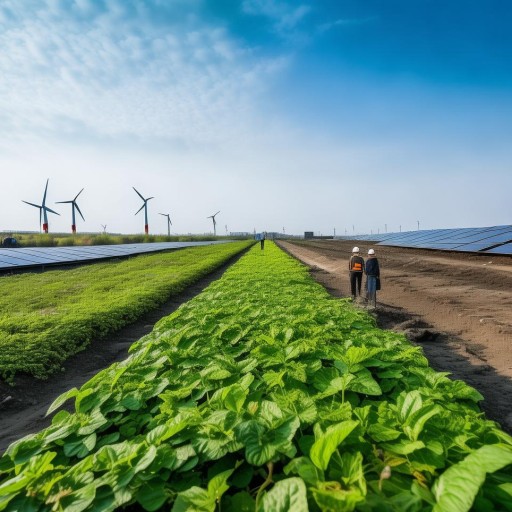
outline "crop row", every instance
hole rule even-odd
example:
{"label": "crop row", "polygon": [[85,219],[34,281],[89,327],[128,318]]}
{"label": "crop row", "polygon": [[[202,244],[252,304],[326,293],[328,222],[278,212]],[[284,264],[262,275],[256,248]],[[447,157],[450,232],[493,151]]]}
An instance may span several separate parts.
{"label": "crop row", "polygon": [[74,414],[61,409],[54,415],[51,426],[10,446],[0,461],[0,510],[25,510],[108,511],[120,508],[153,510],[236,511],[426,511],[507,510],[512,506],[512,439],[482,415],[477,403],[482,397],[472,388],[430,368],[420,348],[411,346],[402,335],[377,329],[372,318],[344,300],[334,299],[310,278],[305,268],[268,242],[264,251],[255,247],[206,290],[157,324],[153,332],[132,345],[129,358],[104,370],[79,389],[73,389],[58,398],[49,410],[55,413],[67,400],[74,400]]}
{"label": "crop row", "polygon": [[171,252],[139,256],[121,261],[101,263],[63,270],[1,277],[0,312],[0,377],[11,382],[17,373],[23,372],[42,379],[58,369],[68,357],[82,350],[95,338],[102,338],[139,318],[217,267],[248,246],[251,242],[232,243],[198,247]]}

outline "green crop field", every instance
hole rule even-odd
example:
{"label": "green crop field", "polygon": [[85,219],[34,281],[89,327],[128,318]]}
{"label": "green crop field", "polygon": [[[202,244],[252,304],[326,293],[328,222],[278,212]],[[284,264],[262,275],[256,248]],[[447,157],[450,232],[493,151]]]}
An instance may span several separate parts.
{"label": "green crop field", "polygon": [[197,247],[170,252],[139,256],[116,262],[100,263],[63,270],[0,277],[0,378],[11,382],[17,373],[24,372],[42,379],[59,369],[66,358],[85,348],[93,338],[104,337],[135,320],[145,313],[156,307],[249,246],[252,242],[248,241]]}
{"label": "green crop field", "polygon": [[[333,298],[311,279],[306,268],[268,242],[263,252],[256,246],[205,291],[157,324],[153,332],[132,345],[129,358],[104,370],[79,389],[73,389],[58,398],[51,407],[52,426],[12,444],[0,460],[0,510],[54,511],[169,510],[173,512],[312,511],[446,512],[512,510],[512,438],[484,416],[477,405],[482,396],[472,388],[430,368],[420,348],[412,346],[402,335],[378,329],[372,317],[343,300]],[[74,400],[74,414],[58,408],[68,400]]]}

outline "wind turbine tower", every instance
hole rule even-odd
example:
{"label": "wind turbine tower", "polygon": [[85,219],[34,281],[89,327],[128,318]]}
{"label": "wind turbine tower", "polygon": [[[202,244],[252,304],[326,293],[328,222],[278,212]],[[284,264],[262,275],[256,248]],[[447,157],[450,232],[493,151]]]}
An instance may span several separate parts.
{"label": "wind turbine tower", "polygon": [[215,218],[218,213],[220,213],[220,211],[219,211],[214,214],[214,215],[206,217],[208,218],[212,218],[214,231],[214,236],[216,236],[216,222]]}
{"label": "wind turbine tower", "polygon": [[42,203],[43,204],[39,205],[22,200],[22,201],[39,209],[40,217],[40,222],[43,220],[43,232],[48,234],[48,222],[47,211],[55,214],[60,215],[59,213],[53,210],[46,206],[45,201],[46,203],[46,198],[49,179],[47,180],[43,197]]}
{"label": "wind turbine tower", "polygon": [[145,198],[140,194],[141,193],[134,188],[136,187],[132,187],[134,190],[139,196],[143,201],[143,205],[141,207],[136,213],[135,215],[136,215],[143,209],[144,209],[145,219],[145,234],[147,235],[149,232],[148,220],[147,207],[147,203],[149,200],[155,198],[153,197]]}
{"label": "wind turbine tower", "polygon": [[78,203],[77,205],[76,201],[78,197],[84,189],[82,187],[82,190],[77,194],[73,200],[57,202],[57,204],[61,204],[68,203],[72,205],[72,224],[71,228],[73,234],[76,234],[76,222],[75,209],[77,210],[84,221],[86,221],[85,220],[82,213],[79,208]]}
{"label": "wind turbine tower", "polygon": [[167,217],[168,232],[168,236],[170,236],[170,227],[172,224],[171,220],[170,219],[170,214],[158,213],[161,215]]}

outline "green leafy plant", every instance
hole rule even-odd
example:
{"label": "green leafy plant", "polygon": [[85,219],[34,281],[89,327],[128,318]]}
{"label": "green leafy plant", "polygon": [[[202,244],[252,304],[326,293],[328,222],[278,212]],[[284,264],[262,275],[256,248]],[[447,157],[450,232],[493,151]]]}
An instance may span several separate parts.
{"label": "green leafy plant", "polygon": [[[106,511],[120,509],[222,511],[386,511],[502,510],[512,504],[512,439],[478,409],[479,394],[467,385],[431,370],[420,348],[412,347],[403,336],[376,328],[374,320],[345,300],[333,298],[309,277],[307,269],[268,242],[264,251],[252,249],[198,296],[156,324],[154,331],[131,346],[129,358],[100,372],[79,389],[69,391],[53,402],[51,426],[11,445],[0,460],[0,510],[83,510]],[[74,401],[75,413],[59,410],[66,401]]]}

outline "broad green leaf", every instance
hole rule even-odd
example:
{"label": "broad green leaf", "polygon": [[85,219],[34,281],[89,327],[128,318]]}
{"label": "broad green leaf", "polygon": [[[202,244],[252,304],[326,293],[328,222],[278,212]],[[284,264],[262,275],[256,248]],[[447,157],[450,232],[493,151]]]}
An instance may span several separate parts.
{"label": "broad green leaf", "polygon": [[222,500],[227,502],[225,507],[223,503],[222,511],[229,512],[254,512],[255,508],[255,501],[247,491],[243,491],[230,496],[226,496],[225,500]]}
{"label": "broad green leaf", "polygon": [[401,432],[395,429],[380,423],[374,423],[369,426],[367,431],[371,438],[375,441],[380,442],[391,441],[397,439],[401,434]]}
{"label": "broad green leaf", "polygon": [[94,501],[96,493],[96,486],[94,482],[78,489],[73,489],[71,493],[65,496],[57,502],[60,504],[60,510],[64,510],[67,512],[81,512],[87,509]]}
{"label": "broad green leaf", "polygon": [[308,512],[308,507],[306,489],[304,482],[301,478],[293,477],[287,479],[281,480],[276,483],[269,492],[264,495],[261,503],[258,508],[258,512]]}
{"label": "broad green leaf", "polygon": [[462,512],[469,511],[480,488],[484,482],[487,473],[493,473],[512,463],[512,447],[504,444],[485,445],[471,453],[462,461],[448,468],[436,481],[432,489],[436,499],[436,503],[432,512],[441,512],[454,510]]}
{"label": "broad green leaf", "polygon": [[385,450],[396,454],[403,455],[407,455],[425,447],[425,444],[421,441],[400,440],[399,442],[393,443],[387,443],[381,444],[381,448]]}
{"label": "broad green leaf", "polygon": [[300,457],[294,459],[284,467],[284,472],[286,475],[295,474],[299,475],[307,484],[315,486],[320,481],[324,481],[324,474],[322,470],[316,467],[308,457]]}
{"label": "broad green leaf", "polygon": [[430,404],[421,407],[413,413],[409,414],[403,426],[403,430],[410,440],[416,441],[423,429],[424,425],[428,419],[442,411],[441,407],[435,404]]}
{"label": "broad green leaf", "polygon": [[418,410],[422,407],[423,403],[421,396],[418,390],[415,390],[408,393],[400,395],[397,400],[397,405],[399,409],[399,414],[402,422],[406,422],[409,416]]}
{"label": "broad green leaf", "polygon": [[359,423],[358,421],[350,420],[328,427],[325,433],[316,439],[310,451],[310,458],[317,467],[325,471],[328,466],[330,458],[339,445],[354,429]]}
{"label": "broad green leaf", "polygon": [[208,493],[210,497],[214,499],[216,503],[219,503],[222,496],[230,487],[227,483],[228,478],[231,476],[234,471],[234,468],[229,470],[224,471],[214,476],[208,483]]}
{"label": "broad green leaf", "polygon": [[358,393],[363,393],[367,395],[378,396],[382,395],[382,391],[379,385],[372,376],[371,372],[367,368],[363,368],[354,374],[355,379],[350,382],[347,388]]}
{"label": "broad green leaf", "polygon": [[354,511],[357,504],[364,501],[364,497],[359,489],[354,487],[347,490],[342,488],[341,484],[338,482],[322,482],[316,487],[311,488],[311,491],[316,502],[322,511],[350,512]]}
{"label": "broad green leaf", "polygon": [[147,511],[155,511],[161,508],[168,498],[165,489],[165,482],[156,479],[145,483],[139,489],[136,496],[138,503]]}
{"label": "broad green leaf", "polygon": [[156,427],[149,432],[146,437],[148,443],[157,445],[170,438],[184,429],[188,425],[186,420],[182,419],[183,417],[180,413],[167,423]]}
{"label": "broad green leaf", "polygon": [[248,393],[248,389],[243,387],[238,384],[234,384],[224,389],[221,396],[225,407],[229,410],[236,412],[240,412],[247,397]]}
{"label": "broad green leaf", "polygon": [[78,388],[74,387],[62,394],[51,404],[46,414],[47,417],[49,415],[61,406],[69,399],[78,395],[79,393]]}
{"label": "broad green leaf", "polygon": [[172,510],[172,512],[214,512],[216,505],[215,499],[211,497],[205,489],[195,486],[194,486],[178,494],[178,497],[174,503]]}
{"label": "broad green leaf", "polygon": [[258,466],[270,461],[274,458],[277,453],[288,451],[291,445],[290,441],[293,437],[300,424],[298,418],[292,417],[285,421],[277,427],[270,428],[254,420],[248,421],[238,426],[236,430],[237,440],[245,445],[245,453],[247,461],[251,464]]}

